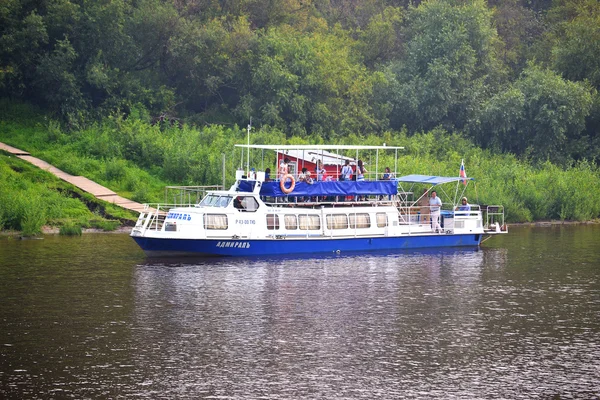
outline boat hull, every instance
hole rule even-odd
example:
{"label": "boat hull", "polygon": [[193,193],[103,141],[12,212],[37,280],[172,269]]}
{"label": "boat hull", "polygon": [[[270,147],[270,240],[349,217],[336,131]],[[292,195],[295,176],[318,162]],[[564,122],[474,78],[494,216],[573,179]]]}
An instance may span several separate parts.
{"label": "boat hull", "polygon": [[132,236],[147,256],[154,257],[177,256],[223,256],[240,257],[274,255],[311,254],[337,254],[362,252],[427,248],[440,247],[477,247],[481,242],[482,234],[464,234],[432,235],[415,235],[399,237],[383,237],[303,239],[173,239]]}

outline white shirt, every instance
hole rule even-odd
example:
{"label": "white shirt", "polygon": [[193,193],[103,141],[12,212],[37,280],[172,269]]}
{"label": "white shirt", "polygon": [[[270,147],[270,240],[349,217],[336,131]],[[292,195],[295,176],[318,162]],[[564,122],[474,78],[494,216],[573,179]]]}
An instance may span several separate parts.
{"label": "white shirt", "polygon": [[353,172],[352,167],[349,165],[344,165],[341,171],[341,175],[346,179],[344,180],[351,180]]}
{"label": "white shirt", "polygon": [[440,212],[440,208],[442,205],[442,203],[438,196],[434,197],[436,198],[432,197],[429,200],[429,204],[431,208],[431,212],[433,213],[436,212]]}

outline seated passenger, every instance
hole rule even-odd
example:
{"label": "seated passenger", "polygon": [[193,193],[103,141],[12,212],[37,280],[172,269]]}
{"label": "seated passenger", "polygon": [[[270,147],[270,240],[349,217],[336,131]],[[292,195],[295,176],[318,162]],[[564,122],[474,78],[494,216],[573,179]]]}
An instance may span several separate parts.
{"label": "seated passenger", "polygon": [[298,176],[298,182],[305,182],[307,173],[307,168],[305,167],[303,168],[302,168],[301,172]]}
{"label": "seated passenger", "polygon": [[242,200],[241,196],[237,196],[234,200],[233,204],[236,209],[240,209],[240,210],[244,209],[243,205],[242,204]]}
{"label": "seated passenger", "polygon": [[392,174],[390,168],[386,166],[385,171],[382,177],[382,180],[390,180],[395,178],[394,174]]}
{"label": "seated passenger", "polygon": [[[313,177],[312,179],[310,171],[306,171],[306,173],[304,181],[308,184],[313,184]],[[307,168],[302,168],[305,169]]]}
{"label": "seated passenger", "polygon": [[471,210],[471,206],[468,204],[467,199],[466,197],[463,197],[461,201],[461,205],[457,207],[456,208],[457,211],[469,211]]}

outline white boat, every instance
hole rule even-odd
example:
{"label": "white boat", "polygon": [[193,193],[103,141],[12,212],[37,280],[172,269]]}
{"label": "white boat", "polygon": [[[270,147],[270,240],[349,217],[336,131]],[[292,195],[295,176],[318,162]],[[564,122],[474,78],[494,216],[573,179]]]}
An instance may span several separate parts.
{"label": "white boat", "polygon": [[[417,175],[408,175],[386,180],[369,179],[364,181],[338,181],[339,169],[348,157],[337,155],[341,152],[372,150],[376,152],[391,151],[396,153],[402,148],[386,146],[284,146],[236,145],[244,150],[276,151],[278,161],[285,157],[293,157],[287,176],[281,180],[270,180],[265,171],[237,170],[235,183],[227,190],[208,190],[202,199],[198,196],[202,187],[175,187],[181,200],[174,204],[146,205],[130,235],[148,256],[249,256],[359,252],[444,247],[478,247],[485,237],[507,233],[503,206],[470,204],[467,210],[460,210],[457,201],[466,187],[463,183],[473,178]],[[422,194],[424,186],[430,194],[435,189],[444,197],[437,229],[433,229],[431,221],[437,214],[431,207],[422,205],[421,198],[412,191],[417,187]],[[310,183],[298,182],[301,165],[314,165],[315,160],[326,160],[321,166],[326,179]],[[445,186],[453,187],[452,191],[444,190]],[[379,165],[369,167],[378,170]]]}

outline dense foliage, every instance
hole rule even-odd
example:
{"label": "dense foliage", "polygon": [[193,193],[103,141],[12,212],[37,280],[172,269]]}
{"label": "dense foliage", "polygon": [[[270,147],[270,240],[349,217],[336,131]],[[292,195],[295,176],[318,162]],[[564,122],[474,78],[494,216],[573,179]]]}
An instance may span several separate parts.
{"label": "dense foliage", "polygon": [[32,102],[54,112],[71,130],[88,129],[108,115],[134,115],[175,124],[245,126],[252,117],[254,126],[277,128],[289,137],[315,134],[328,140],[355,135],[379,135],[406,127],[408,136],[440,127],[450,133],[463,132],[481,146],[542,162],[548,160],[568,166],[581,159],[596,161],[600,153],[600,98],[596,92],[600,84],[600,9],[596,0],[440,0],[416,1],[367,0],[353,1],[291,0],[276,2],[237,0],[222,2],[182,0],[7,0],[0,3],[0,96]]}
{"label": "dense foliage", "polygon": [[[470,175],[490,177],[478,183],[482,193],[496,192],[494,201],[506,204],[510,221],[527,221],[552,218],[584,220],[598,217],[600,142],[600,6],[597,0],[364,0],[208,1],[186,0],[4,0],[0,5],[0,140],[32,152],[70,173],[85,175],[137,201],[161,200],[163,184],[222,184],[222,159],[231,173],[237,156],[232,144],[245,142],[245,127],[252,119],[254,143],[298,143],[393,144],[407,147],[399,168],[412,173],[455,174],[461,158],[466,159]],[[25,202],[52,195],[32,189],[23,176],[13,176],[20,168],[2,160],[3,175],[12,176],[0,189],[0,227],[35,231],[34,227],[51,220],[67,226],[70,216],[56,216],[44,203],[42,216],[26,216],[18,211],[31,209]],[[262,168],[273,164],[272,156],[263,154],[251,162]]]}
{"label": "dense foliage", "polygon": [[[247,129],[210,125],[200,129],[154,126],[134,118],[109,118],[86,129],[66,133],[53,122],[39,117],[27,107],[0,101],[0,110],[7,118],[0,122],[0,141],[10,140],[15,146],[28,149],[63,170],[76,175],[84,175],[119,192],[123,196],[142,202],[165,202],[163,187],[168,184],[199,185],[222,185],[224,160],[227,186],[234,182],[234,169],[247,162],[247,155],[234,147],[235,143],[245,143]],[[475,185],[468,185],[466,194],[475,204],[505,204],[508,223],[551,219],[570,220],[591,220],[600,216],[600,170],[592,163],[582,161],[564,170],[549,162],[533,166],[510,155],[483,150],[462,135],[450,133],[442,129],[434,129],[427,133],[408,135],[406,130],[398,132],[388,131],[380,135],[359,136],[355,135],[339,140],[344,144],[405,146],[396,163],[393,155],[380,154],[379,163],[375,164],[374,153],[366,151],[357,155],[368,164],[369,180],[382,174],[386,165],[399,174],[434,174],[456,176],[461,160],[465,158],[468,175],[476,178]],[[31,172],[18,179],[11,176],[25,167],[10,164],[1,172],[10,179],[0,182],[0,227],[19,229],[31,218],[22,213],[43,210],[36,220],[38,225],[49,223],[84,225],[85,218],[73,221],[66,215],[50,214],[72,206],[66,202],[55,206],[56,198],[63,202],[64,195],[47,194],[57,186],[57,180],[30,178]],[[267,128],[252,132],[252,141],[258,143],[301,144],[319,142],[317,137],[286,137],[280,130]],[[274,152],[250,152],[249,164],[261,170],[276,168]],[[31,115],[25,123],[17,115]],[[44,182],[44,188],[35,188],[35,182]],[[76,204],[71,212],[79,213],[81,206]],[[16,207],[15,198],[20,199]]]}

